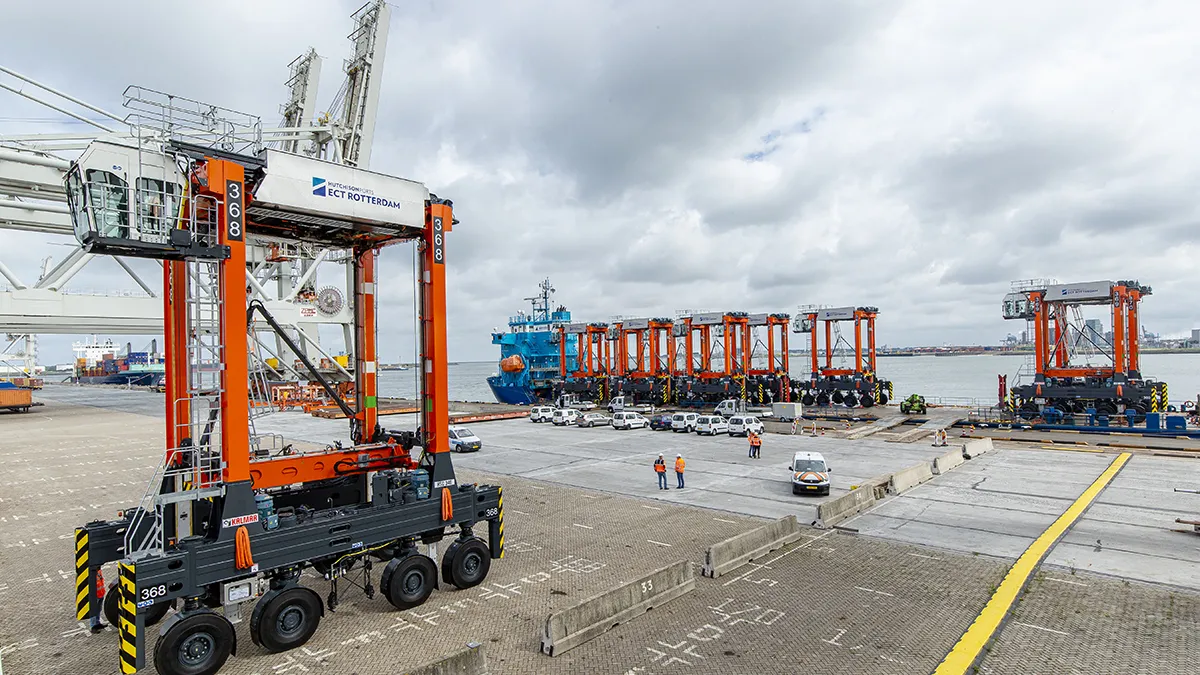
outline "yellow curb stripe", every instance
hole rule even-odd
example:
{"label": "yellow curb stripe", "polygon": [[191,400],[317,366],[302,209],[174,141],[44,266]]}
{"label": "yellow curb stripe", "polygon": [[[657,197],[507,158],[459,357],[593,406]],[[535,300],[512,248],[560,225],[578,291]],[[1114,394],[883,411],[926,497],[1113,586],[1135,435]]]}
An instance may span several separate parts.
{"label": "yellow curb stripe", "polygon": [[1003,621],[1025,585],[1051,547],[1059,540],[1080,517],[1131,457],[1131,453],[1123,453],[1115,459],[1103,473],[1079,496],[1065,512],[1026,549],[1009,571],[983,610],[935,670],[933,675],[965,675],[976,661]]}

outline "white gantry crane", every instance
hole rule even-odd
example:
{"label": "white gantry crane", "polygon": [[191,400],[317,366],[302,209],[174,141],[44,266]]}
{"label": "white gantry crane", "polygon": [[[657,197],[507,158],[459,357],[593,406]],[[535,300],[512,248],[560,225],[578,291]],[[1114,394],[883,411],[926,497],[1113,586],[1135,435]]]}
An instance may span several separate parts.
{"label": "white gantry crane", "polygon": [[[312,48],[289,64],[289,101],[281,107],[282,125],[264,129],[257,117],[138,87],[125,90],[126,116],[117,115],[0,65],[0,88],[92,127],[73,133],[0,135],[0,229],[31,231],[51,236],[73,235],[63,180],[70,160],[95,139],[106,138],[118,143],[137,143],[147,129],[167,129],[178,138],[228,145],[228,150],[252,155],[266,145],[367,169],[369,164],[391,11],[384,0],[374,0],[353,13],[352,57],[344,62],[345,79],[328,110],[317,113],[317,99],[322,58]],[[113,258],[137,285],[138,291],[83,291],[66,286],[93,257],[78,247],[51,267],[44,267],[37,282],[25,283],[3,260],[20,252],[0,249],[0,333],[21,336],[42,333],[73,334],[156,334],[162,327],[161,277],[145,278],[122,257]],[[323,250],[262,240],[248,248],[247,283],[252,292],[287,329],[302,352],[327,358],[335,377],[353,378],[349,372],[321,348],[318,325],[340,325],[348,352],[352,347],[352,315],[347,300],[351,257],[339,250]],[[254,340],[259,357],[278,359],[280,375],[289,374],[293,356],[278,335],[266,342]],[[346,266],[342,284],[318,285],[318,270],[330,264]],[[167,120],[157,118],[166,109],[179,118]]]}

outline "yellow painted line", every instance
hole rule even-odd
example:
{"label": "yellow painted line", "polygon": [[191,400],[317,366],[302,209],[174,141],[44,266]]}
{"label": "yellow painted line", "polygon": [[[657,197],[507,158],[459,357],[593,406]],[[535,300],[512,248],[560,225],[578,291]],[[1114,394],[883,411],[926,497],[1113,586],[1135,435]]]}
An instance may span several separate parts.
{"label": "yellow painted line", "polygon": [[1045,445],[1040,447],[1042,449],[1060,451],[1078,452],[1097,453],[1104,453],[1105,450],[1098,448],[1094,448],[1079,446],[1064,447],[1062,446],[1047,446]]}
{"label": "yellow painted line", "polygon": [[1081,516],[1131,457],[1131,453],[1123,453],[1113,460],[1107,469],[1077,498],[1065,512],[1026,549],[1009,571],[983,610],[935,670],[933,675],[964,675],[969,671],[997,630],[1029,579],[1049,550]]}

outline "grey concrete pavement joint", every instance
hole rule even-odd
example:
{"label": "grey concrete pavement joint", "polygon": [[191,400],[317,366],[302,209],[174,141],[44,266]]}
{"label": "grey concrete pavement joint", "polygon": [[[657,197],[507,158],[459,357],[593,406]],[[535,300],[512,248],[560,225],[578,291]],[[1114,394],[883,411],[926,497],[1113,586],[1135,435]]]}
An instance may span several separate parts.
{"label": "grey concrete pavement joint", "polygon": [[713,545],[707,550],[702,571],[703,576],[715,578],[797,540],[802,536],[795,515],[790,515],[763,526],[735,536]]}
{"label": "grey concrete pavement joint", "polygon": [[679,597],[695,589],[695,578],[692,564],[685,560],[680,560],[640,578],[588,598],[572,606],[548,615],[541,638],[541,652],[553,657],[594,639],[618,625],[645,613],[649,610]]}
{"label": "grey concrete pavement joint", "polygon": [[486,655],[483,645],[476,643],[469,643],[464,648],[413,669],[405,671],[406,675],[487,675],[488,671]]}

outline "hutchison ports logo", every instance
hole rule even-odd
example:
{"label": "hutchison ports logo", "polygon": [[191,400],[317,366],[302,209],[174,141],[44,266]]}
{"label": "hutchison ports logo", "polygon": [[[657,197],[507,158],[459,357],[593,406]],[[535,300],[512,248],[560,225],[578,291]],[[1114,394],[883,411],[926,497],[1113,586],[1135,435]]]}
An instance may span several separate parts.
{"label": "hutchison ports logo", "polygon": [[326,191],[326,179],[317,177],[312,177],[313,193],[314,195],[323,197],[327,196]]}

